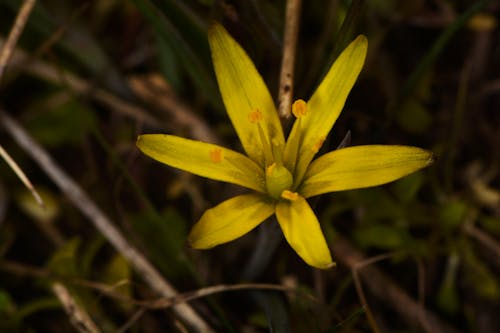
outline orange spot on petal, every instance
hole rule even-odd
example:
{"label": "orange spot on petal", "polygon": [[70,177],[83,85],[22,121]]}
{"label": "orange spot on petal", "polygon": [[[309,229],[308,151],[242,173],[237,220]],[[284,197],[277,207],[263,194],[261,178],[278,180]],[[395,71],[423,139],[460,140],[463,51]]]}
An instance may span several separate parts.
{"label": "orange spot on petal", "polygon": [[215,163],[219,163],[223,161],[223,153],[222,149],[218,148],[213,148],[215,149],[210,150],[209,154],[210,158],[211,161]]}
{"label": "orange spot on petal", "polygon": [[323,138],[322,136],[311,148],[312,151],[316,153],[319,151],[323,144],[325,140],[324,136]]}
{"label": "orange spot on petal", "polygon": [[248,118],[250,122],[255,123],[259,122],[263,117],[262,112],[259,110],[257,109],[249,113]]}

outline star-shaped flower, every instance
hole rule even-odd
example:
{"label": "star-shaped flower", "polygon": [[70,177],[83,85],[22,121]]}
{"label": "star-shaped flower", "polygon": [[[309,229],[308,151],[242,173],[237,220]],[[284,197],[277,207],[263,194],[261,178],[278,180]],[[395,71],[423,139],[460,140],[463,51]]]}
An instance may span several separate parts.
{"label": "star-shaped flower", "polygon": [[220,24],[214,24],[209,31],[209,39],[215,71],[225,107],[245,151],[245,155],[220,146],[170,135],[154,134],[138,136],[137,145],[143,153],[165,164],[208,178],[240,185],[255,192],[236,196],[206,211],[190,232],[188,240],[195,249],[206,249],[233,240],[247,233],[274,214],[289,244],[308,265],[324,269],[332,266],[333,262],[318,220],[306,199],[323,193],[374,186],[393,181],[429,165],[432,161],[432,153],[417,147],[376,145],[358,146],[338,149],[313,160],[345,104],[346,99],[362,68],[367,53],[367,38],[360,35],[338,57],[309,101],[297,100],[292,104],[292,113],[297,118],[286,141],[274,102],[262,78],[246,53]]}

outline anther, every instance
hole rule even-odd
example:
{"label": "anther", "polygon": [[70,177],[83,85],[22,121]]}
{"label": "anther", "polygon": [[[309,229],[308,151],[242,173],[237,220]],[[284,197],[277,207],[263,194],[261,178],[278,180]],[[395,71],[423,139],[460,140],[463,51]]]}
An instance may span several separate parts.
{"label": "anther", "polygon": [[276,165],[276,163],[274,163],[272,164],[266,168],[266,174],[270,176],[273,174],[273,170],[275,169]]}
{"label": "anther", "polygon": [[284,190],[281,194],[281,198],[292,201],[296,201],[298,199],[299,195],[297,192],[293,192],[288,190]]}
{"label": "anther", "polygon": [[307,106],[305,101],[301,99],[297,99],[292,105],[292,112],[296,118],[299,118],[305,115],[307,111]]}

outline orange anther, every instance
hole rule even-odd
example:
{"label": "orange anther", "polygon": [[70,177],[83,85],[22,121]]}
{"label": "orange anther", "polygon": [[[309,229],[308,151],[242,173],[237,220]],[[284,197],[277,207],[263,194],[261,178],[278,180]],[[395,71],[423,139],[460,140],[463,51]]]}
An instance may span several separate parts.
{"label": "orange anther", "polygon": [[296,118],[299,118],[305,115],[307,111],[307,106],[305,101],[301,99],[297,99],[292,105],[292,112]]}
{"label": "orange anther", "polygon": [[299,198],[299,194],[297,192],[293,192],[288,190],[284,190],[281,195],[282,198],[285,199],[292,201],[294,201],[298,199]]}

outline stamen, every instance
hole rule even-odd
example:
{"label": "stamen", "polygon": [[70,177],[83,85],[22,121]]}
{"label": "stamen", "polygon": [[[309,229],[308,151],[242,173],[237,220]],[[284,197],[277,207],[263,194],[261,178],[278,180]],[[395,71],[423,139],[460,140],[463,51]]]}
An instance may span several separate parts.
{"label": "stamen", "polygon": [[325,140],[325,137],[320,137],[318,141],[311,147],[311,150],[315,153],[317,153],[319,151],[323,144]]}
{"label": "stamen", "polygon": [[275,170],[276,164],[277,163],[274,163],[272,164],[266,168],[266,173],[268,176],[272,175],[274,168]]}
{"label": "stamen", "polygon": [[293,192],[288,190],[284,190],[281,194],[281,196],[284,200],[285,199],[292,201],[296,201],[299,197],[299,194],[297,192]]}
{"label": "stamen", "polygon": [[256,110],[252,111],[248,114],[248,118],[251,123],[256,123],[261,121],[263,117],[262,112],[258,109],[254,109]]}
{"label": "stamen", "polygon": [[273,162],[272,149],[268,140],[261,125],[261,120],[263,119],[263,115],[261,111],[259,109],[255,109],[248,114],[248,118],[251,123],[255,123],[257,125],[259,137],[262,143],[265,161],[265,165]]}
{"label": "stamen", "polygon": [[278,164],[278,165],[282,165],[283,163],[283,146],[278,143],[280,142],[276,139],[274,138],[271,140],[272,144],[272,151],[274,159],[274,162]]}
{"label": "stamen", "polygon": [[307,106],[305,101],[301,99],[297,99],[292,105],[292,112],[296,118],[299,118],[305,115],[307,111]]}
{"label": "stamen", "polygon": [[215,148],[211,150],[210,150],[209,154],[210,158],[211,161],[215,163],[219,163],[223,161],[223,152],[221,148]]}

